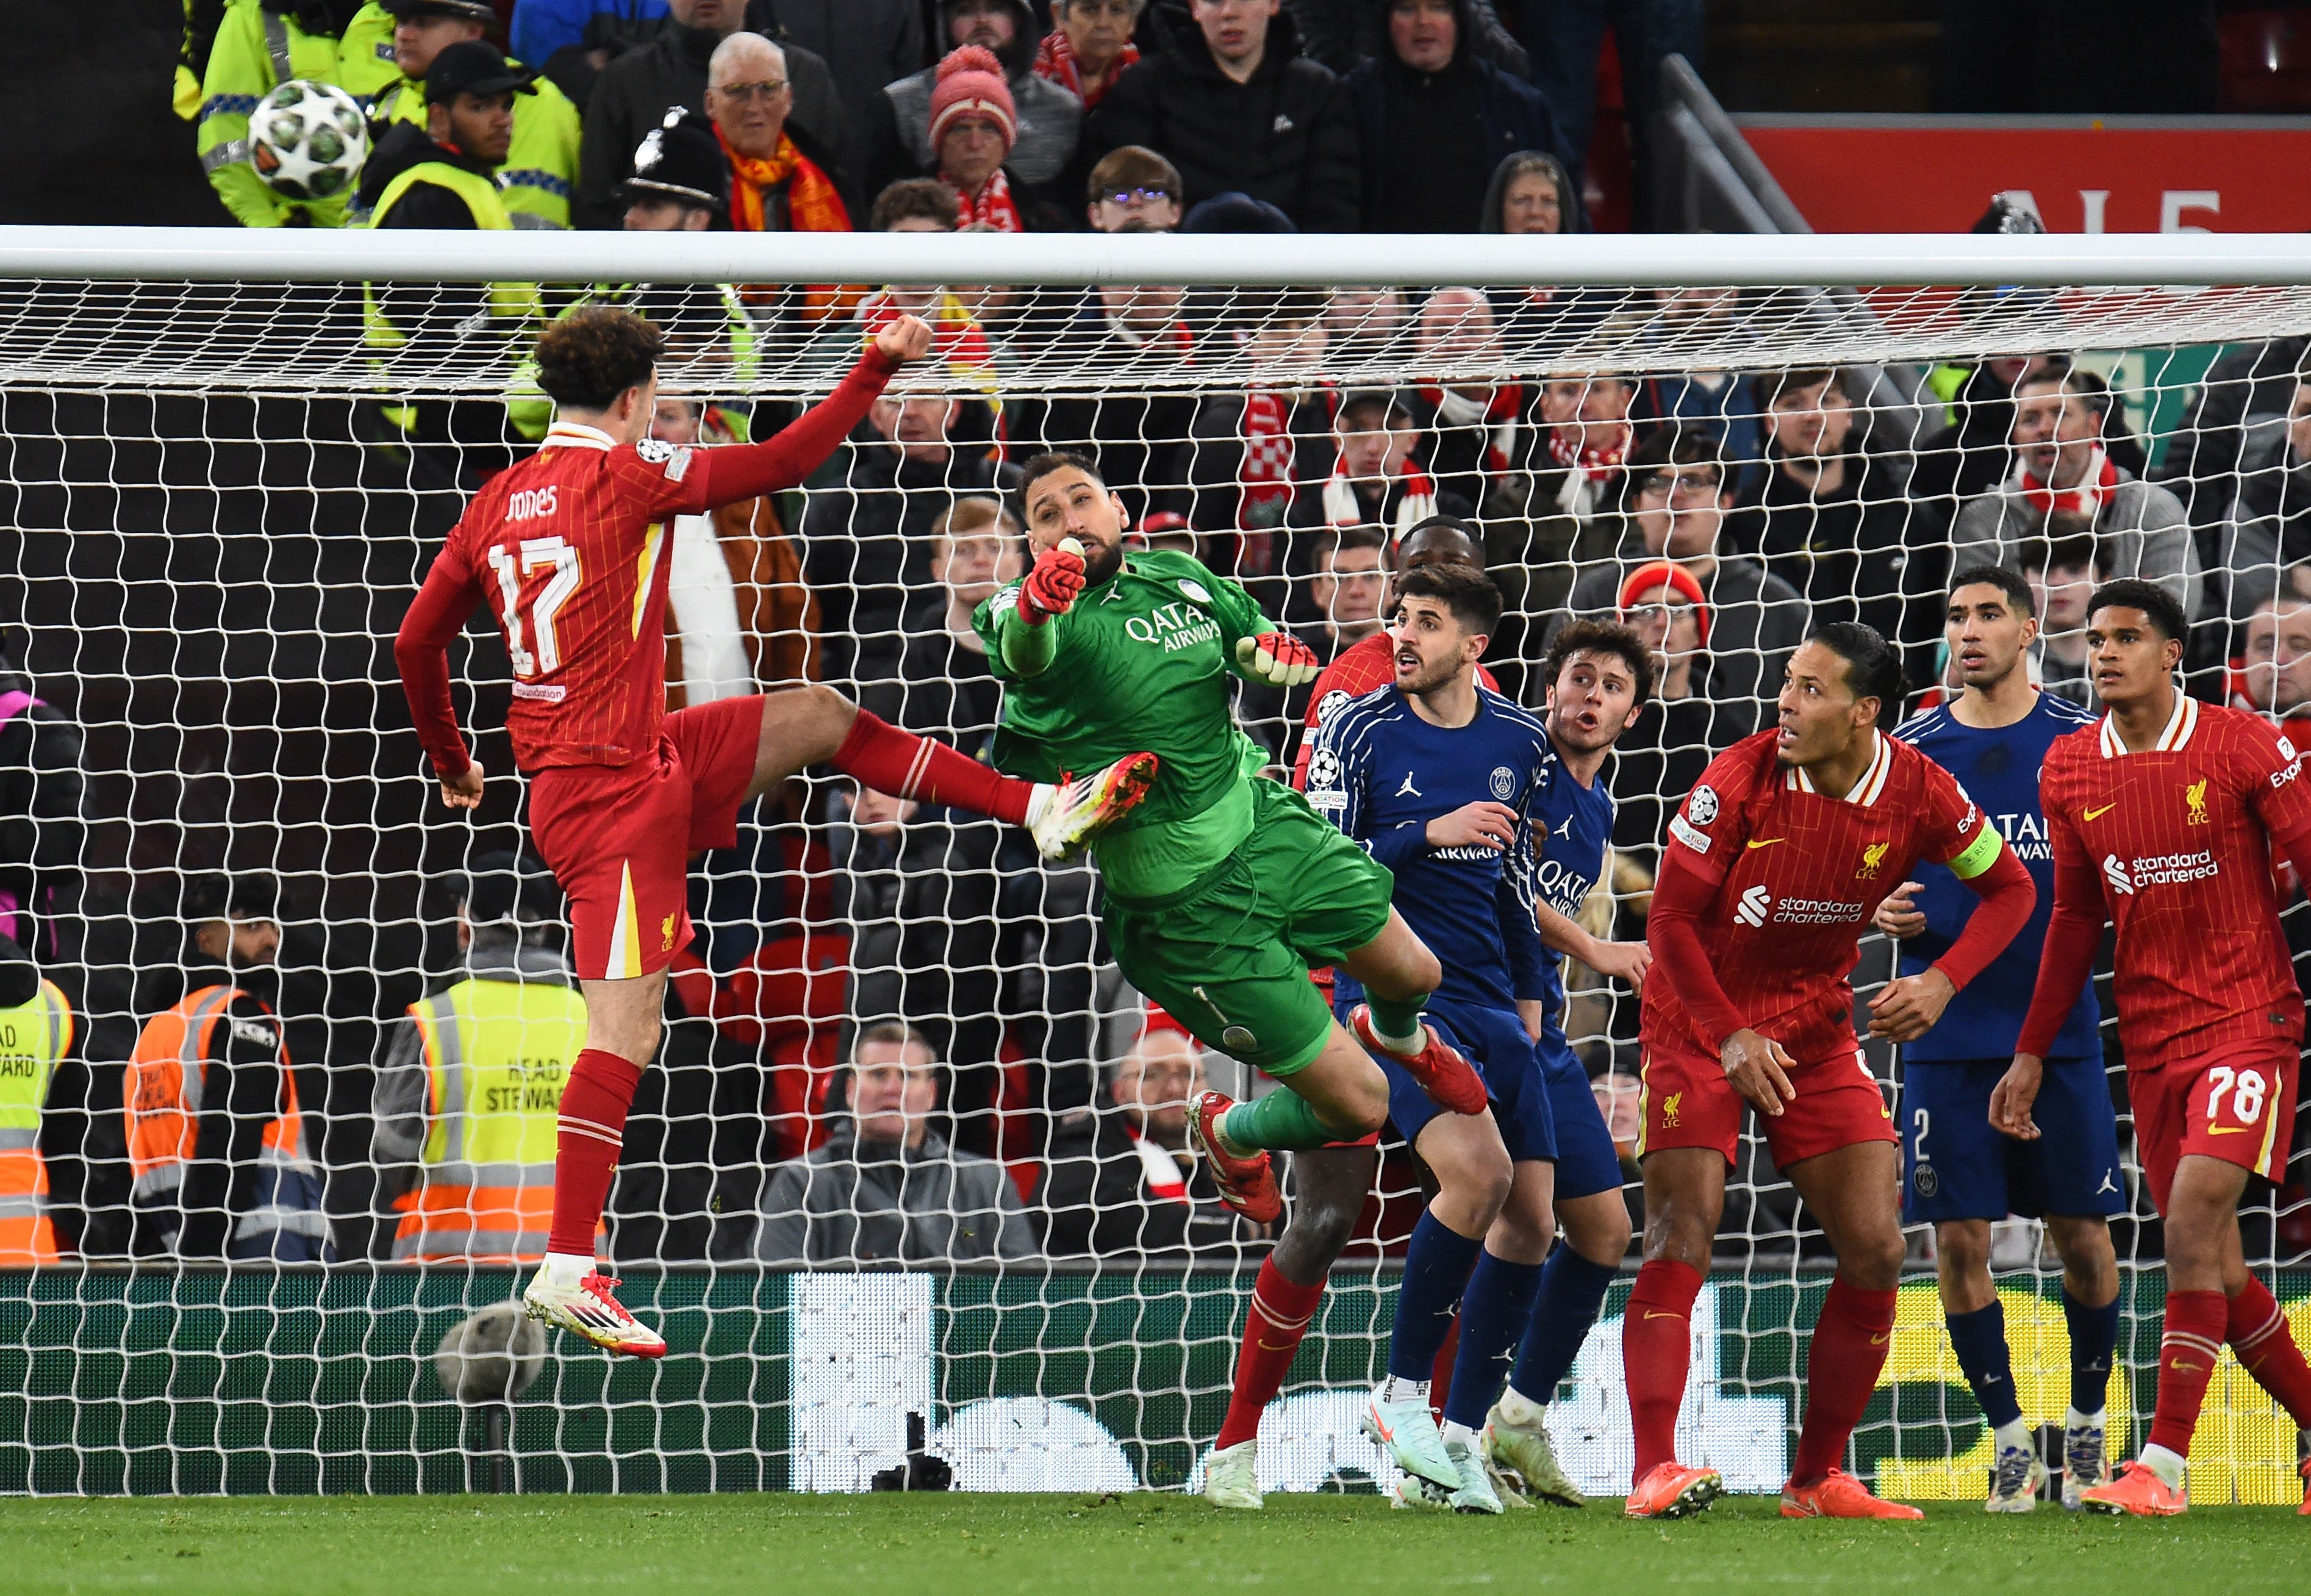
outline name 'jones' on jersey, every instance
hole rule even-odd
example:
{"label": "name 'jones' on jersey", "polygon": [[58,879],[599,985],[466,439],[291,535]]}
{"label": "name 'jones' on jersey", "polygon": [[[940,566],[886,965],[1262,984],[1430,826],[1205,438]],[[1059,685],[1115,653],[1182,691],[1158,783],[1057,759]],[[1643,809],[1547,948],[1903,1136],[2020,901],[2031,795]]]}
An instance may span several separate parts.
{"label": "name 'jones' on jersey", "polygon": [[703,511],[704,472],[692,471],[693,451],[655,440],[620,445],[594,429],[557,423],[538,453],[498,475],[476,494],[442,550],[482,590],[501,629],[515,679],[506,720],[519,765],[527,772],[558,765],[625,765],[656,749],[665,712],[665,614],[671,563],[663,557],[668,519]]}

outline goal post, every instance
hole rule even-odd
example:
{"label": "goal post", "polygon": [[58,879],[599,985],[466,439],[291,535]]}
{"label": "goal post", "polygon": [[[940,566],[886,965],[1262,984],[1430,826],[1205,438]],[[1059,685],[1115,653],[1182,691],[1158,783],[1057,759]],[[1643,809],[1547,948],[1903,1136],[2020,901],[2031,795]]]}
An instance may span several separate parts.
{"label": "goal post", "polygon": [[[536,444],[549,408],[522,366],[542,321],[588,298],[666,318],[663,434],[679,443],[763,435],[833,385],[880,313],[926,313],[939,344],[824,469],[751,516],[670,528],[669,693],[684,703],[822,678],[910,728],[983,748],[996,691],[954,621],[1017,569],[1016,467],[1045,446],[1093,453],[1149,540],[1197,552],[1327,656],[1375,627],[1388,551],[1427,512],[1464,517],[1510,601],[1489,664],[1530,704],[1550,629],[1569,614],[1626,615],[1656,652],[1666,688],[1609,770],[1621,822],[1582,911],[1597,932],[1639,937],[1662,824],[1713,754],[1769,720],[1781,660],[1811,616],[1853,615],[1895,634],[1914,708],[1947,688],[1938,601],[1963,558],[2002,558],[2032,582],[2048,629],[2032,667],[2050,690],[2087,700],[2077,628],[2093,580],[2140,573],[2186,600],[2193,693],[2311,721],[2311,440],[2294,445],[2311,320],[2311,244],[2299,235],[1711,237],[437,233],[0,227],[0,449],[6,461],[0,673],[0,922],[73,1003],[77,1025],[35,1117],[57,1256],[0,1260],[0,1493],[455,1491],[485,1479],[501,1444],[522,1490],[865,1489],[906,1462],[911,1417],[965,1489],[1109,1489],[1194,1484],[1220,1420],[1260,1238],[1226,1217],[1167,1146],[1176,1103],[1133,1096],[1153,1068],[1140,1004],[1107,955],[1090,871],[1039,866],[1000,831],[809,780],[766,800],[700,866],[666,1050],[636,1105],[603,1248],[673,1347],[663,1364],[607,1365],[568,1342],[507,1351],[504,1400],[476,1404],[464,1321],[518,1290],[519,1269],[397,1247],[426,1156],[390,1077],[410,1007],[458,976],[464,875],[524,838],[504,726],[510,667],[486,616],[455,647],[459,713],[493,777],[475,818],[439,806],[403,705],[390,641],[426,565],[476,484]],[[172,1260],[134,1202],[122,1130],[124,1069],[146,1020],[214,973],[186,920],[211,874],[278,882],[278,964],[244,974],[280,1016],[321,1191],[300,1222],[315,1261]],[[1821,1234],[1748,1137],[1703,1299],[1682,1443],[1742,1490],[1779,1486],[1801,1414],[1804,1336],[1829,1278]],[[1387,1473],[1354,1416],[1385,1354],[1397,1260],[1420,1201],[1412,1164],[1393,1150],[1263,1442],[1262,1479],[1279,1489],[1369,1489]],[[1888,1374],[1849,1461],[1892,1496],[1978,1495],[1991,1443],[1943,1335],[1926,1232],[1914,1227]],[[847,1061],[863,1027],[912,1024],[940,1060],[928,1141],[944,1195],[843,1208],[795,1173],[850,1144]],[[2293,1501],[2292,1429],[2227,1353],[2193,1459],[2200,1500]],[[2026,1413],[2058,1424],[2068,1386],[2058,1263],[2035,1225],[2011,1223],[1993,1254]],[[1583,1487],[1618,1495],[1631,1459],[1618,1331],[1626,1272],[1552,1412],[1559,1454]],[[2123,1329],[2112,1446],[2139,1445],[2154,1390],[2164,1273],[2124,1117]],[[1635,1115],[1635,999],[1571,964],[1565,1027],[1623,1140]],[[2246,1211],[2247,1252],[2311,1336],[2311,1155]],[[1238,708],[1281,774],[1299,750],[1304,701],[1246,691]],[[2019,432],[2013,384],[2060,356],[2078,377]],[[1640,502],[1639,469],[1719,486]],[[1855,980],[1864,995],[1891,973],[1890,946],[1872,937]],[[1217,1051],[1198,1067],[1234,1094],[1260,1084]],[[1899,1130],[1901,1061],[1869,1050]],[[490,284],[538,285],[536,311],[492,301]],[[2027,484],[2018,446],[2071,450]]]}

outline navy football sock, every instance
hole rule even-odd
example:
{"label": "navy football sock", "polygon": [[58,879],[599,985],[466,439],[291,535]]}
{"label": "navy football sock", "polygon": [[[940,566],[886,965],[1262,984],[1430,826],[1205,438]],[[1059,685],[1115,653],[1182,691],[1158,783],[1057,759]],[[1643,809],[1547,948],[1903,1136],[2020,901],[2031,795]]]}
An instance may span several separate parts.
{"label": "navy football sock", "polygon": [[1540,1294],[1508,1383],[1522,1395],[1538,1404],[1547,1406],[1570,1372],[1617,1275],[1617,1267],[1590,1261],[1568,1245],[1559,1245],[1543,1270]]}
{"label": "navy football sock", "polygon": [[1446,1421],[1478,1429],[1499,1393],[1514,1347],[1530,1321],[1542,1279],[1542,1265],[1506,1262],[1487,1251],[1480,1253],[1461,1301],[1460,1340],[1443,1415]]}
{"label": "navy football sock", "polygon": [[1429,1211],[1424,1211],[1408,1243],[1387,1372],[1397,1380],[1429,1381],[1437,1352],[1452,1324],[1453,1315],[1482,1247],[1482,1238],[1460,1236]]}
{"label": "navy football sock", "polygon": [[2082,1414],[2092,1415],[2104,1410],[2120,1320],[2119,1297],[2098,1308],[2081,1304],[2065,1288],[2062,1298],[2071,1350],[2071,1407]]}
{"label": "navy football sock", "polygon": [[2006,1338],[2002,1305],[1994,1299],[1987,1307],[1967,1313],[1945,1313],[1949,1336],[1960,1367],[1989,1425],[1996,1429],[2015,1422],[2022,1417],[2010,1371],[2010,1356]]}

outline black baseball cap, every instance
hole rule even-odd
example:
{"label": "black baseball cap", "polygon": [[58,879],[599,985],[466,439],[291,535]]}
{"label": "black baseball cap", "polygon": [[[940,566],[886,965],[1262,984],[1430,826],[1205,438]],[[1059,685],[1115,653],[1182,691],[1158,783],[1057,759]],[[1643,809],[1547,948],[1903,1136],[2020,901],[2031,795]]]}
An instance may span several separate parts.
{"label": "black baseball cap", "polygon": [[482,39],[466,39],[447,47],[436,56],[425,76],[425,100],[428,106],[448,104],[460,92],[486,97],[508,92],[534,94],[537,72],[512,64],[499,49]]}
{"label": "black baseball cap", "polygon": [[522,925],[557,922],[562,915],[562,894],[555,880],[541,863],[528,854],[494,850],[474,859],[462,894],[469,918],[478,925],[512,920]]}
{"label": "black baseball cap", "polygon": [[379,8],[398,20],[432,15],[459,17],[494,25],[498,20],[495,6],[488,0],[379,0]]}

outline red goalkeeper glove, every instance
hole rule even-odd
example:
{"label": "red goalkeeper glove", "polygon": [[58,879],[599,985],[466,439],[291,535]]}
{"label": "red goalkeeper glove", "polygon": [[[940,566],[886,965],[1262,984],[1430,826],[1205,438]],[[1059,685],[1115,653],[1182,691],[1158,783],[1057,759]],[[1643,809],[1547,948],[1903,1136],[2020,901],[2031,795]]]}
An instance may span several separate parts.
{"label": "red goalkeeper glove", "polygon": [[1273,632],[1238,640],[1234,651],[1239,668],[1248,678],[1271,686],[1289,688],[1312,682],[1321,672],[1321,663],[1311,648],[1288,633]]}
{"label": "red goalkeeper glove", "polygon": [[1067,613],[1086,585],[1086,563],[1082,554],[1054,546],[1039,554],[1019,593],[1022,619],[1030,625],[1041,624],[1048,618]]}

